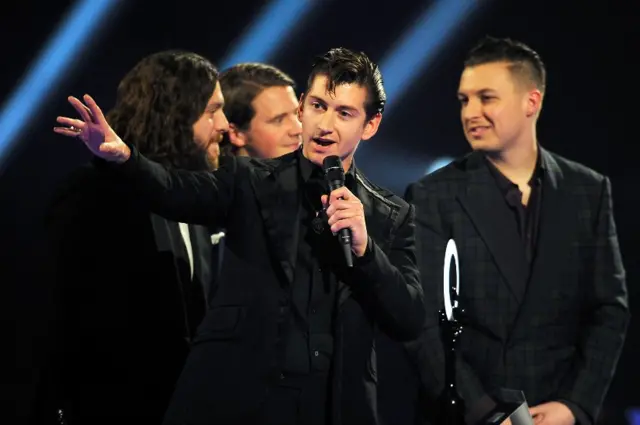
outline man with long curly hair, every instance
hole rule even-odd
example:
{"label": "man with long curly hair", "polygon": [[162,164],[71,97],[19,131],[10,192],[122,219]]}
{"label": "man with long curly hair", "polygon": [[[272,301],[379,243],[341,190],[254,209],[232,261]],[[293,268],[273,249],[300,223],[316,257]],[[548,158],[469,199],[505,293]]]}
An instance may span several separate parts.
{"label": "man with long curly hair", "polygon": [[[55,198],[47,222],[56,269],[55,283],[59,291],[60,342],[55,389],[58,408],[62,408],[70,424],[135,423],[160,423],[197,326],[203,317],[212,289],[212,252],[209,231],[206,227],[174,222],[153,214],[138,201],[135,187],[106,176],[92,163],[76,171],[63,186]],[[229,126],[222,108],[224,103],[216,69],[210,62],[194,53],[168,51],[150,55],[138,63],[119,84],[116,103],[108,115],[109,123],[147,156],[172,169],[205,170],[217,168],[220,139]],[[101,260],[111,252],[118,252],[127,258],[127,271],[105,267]]]}

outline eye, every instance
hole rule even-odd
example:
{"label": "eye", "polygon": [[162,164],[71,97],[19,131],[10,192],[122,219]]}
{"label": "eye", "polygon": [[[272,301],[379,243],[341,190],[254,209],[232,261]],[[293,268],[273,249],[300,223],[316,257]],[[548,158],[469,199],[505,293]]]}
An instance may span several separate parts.
{"label": "eye", "polygon": [[314,109],[321,109],[322,107],[322,105],[318,102],[312,102],[311,104]]}
{"label": "eye", "polygon": [[483,95],[480,97],[482,102],[488,102],[495,98],[493,97],[495,96]]}

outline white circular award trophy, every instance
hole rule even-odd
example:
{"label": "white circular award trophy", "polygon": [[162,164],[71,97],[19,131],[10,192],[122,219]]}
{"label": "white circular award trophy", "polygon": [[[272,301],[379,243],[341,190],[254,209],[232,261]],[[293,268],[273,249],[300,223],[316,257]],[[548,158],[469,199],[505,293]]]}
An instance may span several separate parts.
{"label": "white circular award trophy", "polygon": [[[442,394],[444,403],[442,411],[442,416],[437,423],[447,425],[465,425],[464,416],[465,409],[464,402],[458,393],[456,387],[456,346],[459,342],[463,327],[462,323],[464,311],[459,305],[460,287],[459,259],[455,241],[451,238],[446,245],[443,273],[443,283],[444,309],[440,311],[441,336],[445,350],[445,389]],[[502,424],[507,417],[515,425],[533,425],[524,393],[519,391],[502,388],[492,396],[498,402],[492,410],[484,415],[484,419],[476,423],[489,424]],[[450,285],[451,261],[455,261],[455,286]]]}
{"label": "white circular award trophy", "polygon": [[[456,244],[453,239],[449,239],[447,243],[444,257],[443,280],[444,310],[440,310],[441,335],[445,349],[445,389],[443,393],[444,401],[443,418],[438,422],[447,425],[457,425],[464,424],[464,404],[456,389],[456,344],[461,334],[463,328],[459,321],[459,298],[460,284],[459,261]],[[450,278],[452,260],[455,264],[455,287],[451,286]]]}
{"label": "white circular award trophy", "polygon": [[[451,321],[454,320],[454,308],[458,308],[458,300],[460,288],[459,263],[456,245],[453,239],[450,239],[446,246],[444,262],[443,285],[443,289],[445,309],[447,320]],[[455,260],[455,278],[456,276],[455,289],[456,299],[452,302],[451,297],[450,274],[451,260]]]}

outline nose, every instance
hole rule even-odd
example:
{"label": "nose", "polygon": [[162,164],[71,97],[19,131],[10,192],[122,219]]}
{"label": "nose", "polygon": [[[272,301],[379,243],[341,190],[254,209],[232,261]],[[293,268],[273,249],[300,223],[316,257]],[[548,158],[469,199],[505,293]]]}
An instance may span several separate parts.
{"label": "nose", "polygon": [[324,134],[332,133],[334,118],[332,113],[328,111],[326,111],[322,116],[322,117],[319,122],[318,127],[320,131]]}
{"label": "nose", "polygon": [[480,117],[482,113],[481,103],[477,100],[473,99],[469,99],[466,104],[462,106],[461,114],[463,121],[467,122]]}
{"label": "nose", "polygon": [[289,136],[297,138],[298,136],[299,138],[302,133],[302,125],[297,115],[294,115],[291,119],[291,126],[289,132]]}
{"label": "nose", "polygon": [[226,116],[222,110],[220,110],[218,115],[214,123],[214,127],[216,131],[220,133],[224,133],[228,131],[229,129],[229,123]]}

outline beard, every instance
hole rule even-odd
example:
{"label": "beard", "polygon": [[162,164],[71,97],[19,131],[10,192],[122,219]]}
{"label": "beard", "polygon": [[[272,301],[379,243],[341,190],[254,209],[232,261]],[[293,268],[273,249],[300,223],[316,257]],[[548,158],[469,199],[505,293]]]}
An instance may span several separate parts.
{"label": "beard", "polygon": [[208,170],[211,171],[218,169],[219,165],[219,155],[215,155],[207,153],[206,156],[206,162]]}

